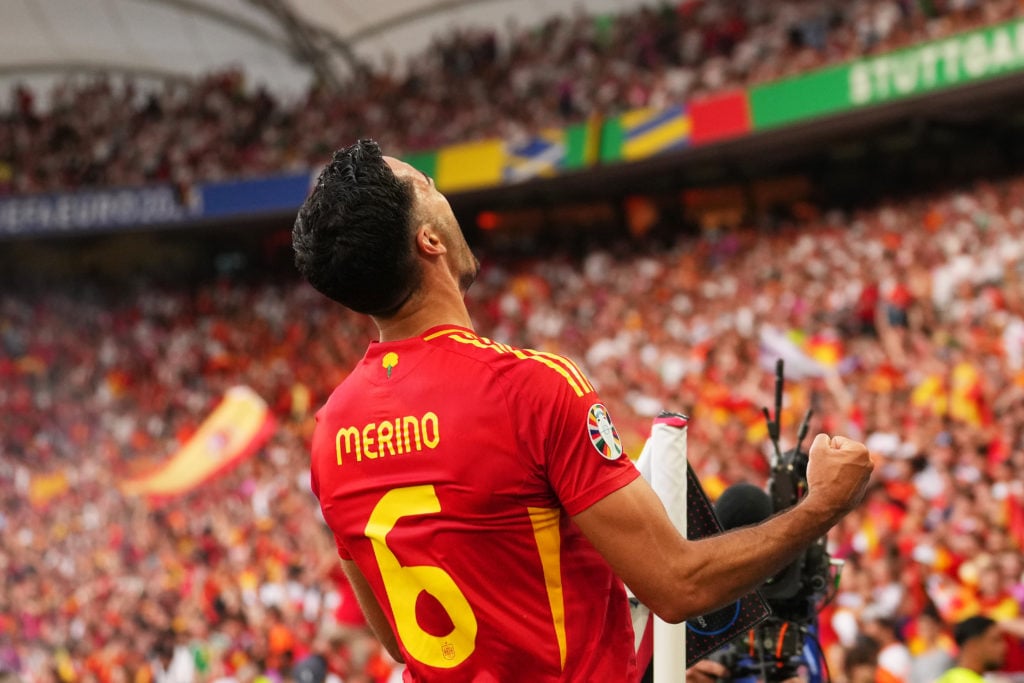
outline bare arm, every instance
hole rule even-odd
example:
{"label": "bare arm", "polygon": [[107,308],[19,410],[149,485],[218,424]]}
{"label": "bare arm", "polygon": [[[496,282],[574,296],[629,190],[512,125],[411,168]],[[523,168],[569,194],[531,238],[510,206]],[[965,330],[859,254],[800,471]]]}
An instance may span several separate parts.
{"label": "bare arm", "polygon": [[1011,619],[1000,620],[998,623],[999,628],[1004,632],[1015,638],[1024,638],[1024,618],[1020,617],[1010,618]]}
{"label": "bare arm", "polygon": [[368,582],[356,564],[350,560],[341,560],[342,567],[356,595],[358,603],[375,635],[391,656],[399,663],[404,663],[404,659],[393,631]]}
{"label": "bare arm", "polygon": [[831,443],[826,435],[819,435],[810,449],[809,494],[800,504],[762,523],[698,541],[687,541],[676,531],[654,491],[640,478],[575,516],[573,520],[637,597],[661,618],[674,623],[707,612],[742,597],[796,558],[805,547],[829,530],[861,498],[872,468],[864,446],[837,436]]}
{"label": "bare arm", "polygon": [[686,671],[686,683],[713,683],[718,680],[728,678],[730,673],[728,669],[720,663],[705,659],[697,662]]}

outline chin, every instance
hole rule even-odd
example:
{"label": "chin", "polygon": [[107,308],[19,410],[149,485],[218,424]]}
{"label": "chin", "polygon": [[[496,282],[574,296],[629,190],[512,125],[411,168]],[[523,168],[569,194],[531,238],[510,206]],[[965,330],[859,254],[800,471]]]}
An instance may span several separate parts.
{"label": "chin", "polygon": [[459,285],[464,295],[475,281],[480,271],[480,263],[474,256],[472,266],[464,270],[459,278]]}

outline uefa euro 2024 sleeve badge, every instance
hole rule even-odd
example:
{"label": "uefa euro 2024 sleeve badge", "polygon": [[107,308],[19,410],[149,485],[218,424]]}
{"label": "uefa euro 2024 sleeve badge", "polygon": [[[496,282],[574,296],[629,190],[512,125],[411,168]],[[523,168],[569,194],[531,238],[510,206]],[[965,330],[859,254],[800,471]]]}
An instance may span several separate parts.
{"label": "uefa euro 2024 sleeve badge", "polygon": [[589,437],[596,450],[606,459],[614,460],[620,457],[623,453],[621,440],[611,420],[607,410],[601,403],[595,403],[589,410],[587,422],[587,428]]}

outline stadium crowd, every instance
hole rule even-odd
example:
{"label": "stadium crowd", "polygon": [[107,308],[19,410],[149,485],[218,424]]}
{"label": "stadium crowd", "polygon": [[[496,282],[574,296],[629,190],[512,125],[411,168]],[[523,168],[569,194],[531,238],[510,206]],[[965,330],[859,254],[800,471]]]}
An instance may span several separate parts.
{"label": "stadium crowd", "polygon": [[[771,404],[774,358],[787,360],[786,425],[794,429],[807,407],[815,410],[813,429],[865,439],[879,463],[869,498],[829,537],[832,553],[847,562],[837,593],[820,618],[835,681],[866,661],[881,681],[929,681],[952,660],[948,624],[979,612],[1009,623],[1024,610],[1024,340],[1024,178],[843,214],[825,213],[770,231],[749,228],[681,239],[670,250],[593,251],[513,262],[486,262],[469,305],[482,335],[579,359],[610,407],[630,453],[638,454],[653,416],[664,407],[691,413],[690,457],[712,497],[737,480],[765,481],[766,430],[760,407]],[[325,673],[347,682],[390,680],[396,668],[365,629],[309,490],[307,448],[313,412],[361,355],[375,329],[294,281],[226,279],[189,286],[140,283],[131,292],[82,283],[15,288],[0,303],[0,681],[136,683],[320,681]],[[789,0],[771,3],[697,2],[609,17],[572,16],[504,34],[464,29],[444,37],[403,69],[364,69],[339,94],[317,87],[301,102],[285,104],[266,91],[250,92],[240,71],[222,72],[197,83],[155,90],[107,79],[58,85],[44,110],[34,93],[20,88],[0,127],[0,195],[161,182],[181,183],[310,168],[342,141],[371,131],[388,149],[422,149],[478,137],[507,137],[600,114],[707,95],[1016,16],[1023,10],[1017,0]],[[258,454],[188,495],[158,503],[123,495],[120,484],[180,450],[225,391],[246,383],[269,401],[279,427]],[[1024,672],[1024,646],[1014,638],[1005,668]]]}
{"label": "stadium crowd", "polygon": [[317,165],[342,141],[373,134],[387,149],[413,151],[479,138],[518,139],[548,127],[643,106],[661,107],[729,89],[797,74],[807,70],[1018,16],[1022,10],[1018,0],[790,0],[768,3],[701,0],[596,17],[580,13],[553,18],[539,26],[511,27],[503,33],[476,28],[459,29],[437,39],[425,53],[412,57],[405,66],[361,67],[338,92],[315,86],[301,101],[284,103],[265,90],[246,88],[243,71],[226,71],[190,84],[170,83],[161,88],[103,78],[59,83],[41,107],[38,94],[20,86],[13,95],[11,108],[0,115],[0,194],[45,192],[92,186],[133,186],[153,182],[189,183],[304,169]]}
{"label": "stadium crowd", "polygon": [[[691,414],[690,457],[711,496],[740,479],[765,484],[766,431],[760,408],[771,404],[775,357],[787,360],[784,447],[807,407],[816,410],[811,429],[865,439],[878,463],[870,496],[829,536],[832,553],[847,562],[836,597],[821,615],[822,637],[836,681],[844,681],[844,655],[878,669],[881,681],[931,680],[919,668],[947,665],[951,649],[945,626],[973,612],[1014,620],[1024,605],[1024,244],[1024,177],[842,214],[825,212],[769,231],[756,227],[680,239],[671,249],[606,250],[509,262],[487,261],[469,303],[480,333],[509,343],[546,349],[578,359],[599,389],[631,453],[638,454],[653,416],[665,406]],[[141,283],[133,290],[108,290],[94,284],[49,284],[7,292],[0,302],[0,629],[0,670],[30,683],[320,680],[325,670],[344,681],[387,681],[394,666],[369,636],[343,578],[309,487],[307,446],[315,410],[375,336],[369,321],[342,311],[296,280],[250,282],[239,277],[177,286]],[[235,384],[248,384],[268,401],[279,425],[269,444],[234,470],[179,498],[152,503],[122,494],[120,484],[178,451],[224,392]],[[1024,672],[1024,650],[1016,639],[1006,668]]]}

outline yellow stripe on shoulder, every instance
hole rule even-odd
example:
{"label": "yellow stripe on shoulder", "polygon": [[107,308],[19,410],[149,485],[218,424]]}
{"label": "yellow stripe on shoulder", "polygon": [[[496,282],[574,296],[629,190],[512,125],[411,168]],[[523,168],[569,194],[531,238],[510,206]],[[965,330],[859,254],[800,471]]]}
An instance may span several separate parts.
{"label": "yellow stripe on shoulder", "polygon": [[531,360],[542,364],[562,376],[577,395],[581,397],[594,391],[593,387],[579,368],[573,361],[553,353],[524,349],[520,349],[484,338],[462,329],[444,329],[424,337],[424,341],[429,341],[442,337],[446,337],[456,342],[482,349],[487,349],[499,354],[510,354],[521,360]]}
{"label": "yellow stripe on shoulder", "polygon": [[443,329],[433,333],[423,338],[424,341],[430,341],[437,338],[444,336],[450,335],[454,333],[466,333],[466,331],[460,328],[449,328],[447,329]]}
{"label": "yellow stripe on shoulder", "polygon": [[553,353],[540,351],[530,351],[533,353],[555,362],[563,365],[566,369],[584,389],[584,393],[589,393],[594,391],[594,387],[589,382],[578,366],[570,359]]}

